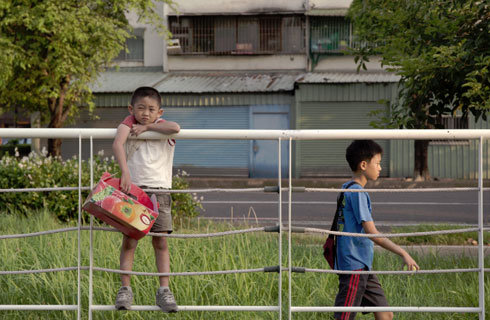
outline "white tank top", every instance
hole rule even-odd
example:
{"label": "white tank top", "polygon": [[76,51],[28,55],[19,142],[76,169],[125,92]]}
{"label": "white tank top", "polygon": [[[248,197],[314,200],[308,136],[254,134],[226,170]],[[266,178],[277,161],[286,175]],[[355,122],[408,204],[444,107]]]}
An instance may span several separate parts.
{"label": "white tank top", "polygon": [[[141,186],[146,186],[152,188],[166,188],[170,189],[172,186],[172,172],[175,144],[175,140],[171,139],[159,140],[150,140],[132,139],[128,138],[125,145],[127,161],[132,183]],[[129,126],[136,123],[133,116],[129,116],[122,123]],[[159,119],[155,122],[163,122],[163,119]]]}

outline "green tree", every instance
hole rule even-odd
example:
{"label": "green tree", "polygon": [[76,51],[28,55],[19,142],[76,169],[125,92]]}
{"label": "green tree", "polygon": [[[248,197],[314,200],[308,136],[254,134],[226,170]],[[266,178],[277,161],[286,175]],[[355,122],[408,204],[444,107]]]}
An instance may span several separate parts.
{"label": "green tree", "polygon": [[[30,112],[39,111],[43,122],[50,128],[59,128],[76,115],[81,105],[87,105],[91,112],[94,107],[93,98],[88,85],[98,77],[96,76],[105,69],[124,47],[126,39],[130,37],[131,29],[126,14],[131,11],[136,13],[142,21],[153,24],[163,35],[165,31],[161,15],[157,12],[155,1],[149,0],[46,0],[42,1],[26,0],[1,0],[0,5],[0,80],[0,105],[4,111],[18,106]],[[49,139],[48,150],[50,154],[56,156],[60,155],[61,139]],[[159,1],[171,4],[171,0]]]}
{"label": "green tree", "polygon": [[[389,103],[390,112],[388,117],[383,117],[373,124],[378,127],[405,128],[411,129],[442,128],[441,119],[442,115],[452,115],[461,114],[465,120],[471,113],[476,121],[481,118],[486,121],[486,114],[490,108],[490,87],[489,80],[490,58],[489,52],[490,34],[490,11],[488,2],[476,0],[354,0],[349,10],[349,16],[353,22],[356,38],[365,45],[353,50],[359,68],[365,68],[365,62],[372,56],[377,55],[382,57],[382,63],[390,70],[401,76],[398,99]],[[414,179],[430,179],[427,162],[428,140],[417,140],[415,144]]]}

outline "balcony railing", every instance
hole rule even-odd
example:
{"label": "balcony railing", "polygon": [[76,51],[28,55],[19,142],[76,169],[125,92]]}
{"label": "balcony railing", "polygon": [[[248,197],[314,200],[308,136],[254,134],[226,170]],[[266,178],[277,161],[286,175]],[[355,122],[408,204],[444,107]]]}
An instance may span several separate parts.
{"label": "balcony railing", "polygon": [[169,17],[169,24],[172,35],[172,50],[168,51],[170,55],[181,54],[206,54],[229,55],[270,54],[288,54],[305,52],[305,18],[300,16],[200,16],[198,17]]}

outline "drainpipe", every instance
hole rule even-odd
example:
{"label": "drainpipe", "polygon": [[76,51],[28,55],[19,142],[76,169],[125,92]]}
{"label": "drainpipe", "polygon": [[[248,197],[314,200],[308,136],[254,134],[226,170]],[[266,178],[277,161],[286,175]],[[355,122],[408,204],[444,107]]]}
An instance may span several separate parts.
{"label": "drainpipe", "polygon": [[[163,72],[166,73],[169,71],[168,61],[167,44],[167,38],[165,37],[163,41]],[[168,13],[169,7],[164,1],[163,6],[162,13],[164,26],[167,31],[168,29]]]}
{"label": "drainpipe", "polygon": [[310,4],[309,0],[305,0],[304,4],[305,12],[305,29],[306,27],[305,34],[305,38],[306,44],[305,42],[306,60],[306,72],[312,71],[311,69],[310,48],[310,17],[308,13],[310,10]]}

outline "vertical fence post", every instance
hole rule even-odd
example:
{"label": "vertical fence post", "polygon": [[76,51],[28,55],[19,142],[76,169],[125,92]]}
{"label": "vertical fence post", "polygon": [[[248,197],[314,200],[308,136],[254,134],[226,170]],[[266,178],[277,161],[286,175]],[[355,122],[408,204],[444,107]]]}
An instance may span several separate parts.
{"label": "vertical fence post", "polygon": [[485,320],[485,297],[484,268],[484,255],[483,244],[484,240],[483,221],[483,146],[484,138],[481,136],[479,140],[479,165],[478,172],[479,170],[478,183],[478,224],[479,228],[478,237],[478,252],[479,274],[479,305],[480,310],[479,320]]}
{"label": "vertical fence post", "polygon": [[288,309],[288,319],[291,320],[292,318],[292,308],[291,310],[292,302],[292,247],[291,249],[292,241],[291,237],[292,231],[292,223],[291,219],[292,211],[292,172],[291,168],[292,168],[291,162],[292,144],[292,139],[290,136],[289,141],[289,161],[288,165],[289,167],[288,182],[289,186],[288,191],[288,283],[288,296],[289,300]]}
{"label": "vertical fence post", "polygon": [[77,278],[77,284],[78,282],[77,291],[77,319],[80,320],[81,318],[81,198],[82,176],[82,138],[80,132],[79,137],[79,147],[78,170],[78,212],[78,228],[77,232],[78,240],[78,257]]}
{"label": "vertical fence post", "polygon": [[278,261],[279,268],[278,291],[278,301],[279,309],[278,316],[279,320],[283,319],[282,318],[282,174],[281,151],[281,140],[279,137],[278,142],[278,203],[279,201],[278,210],[278,219],[279,235],[278,242],[279,240],[278,247],[278,254],[279,256]]}
{"label": "vertical fence post", "polygon": [[[92,320],[92,315],[93,293],[93,217],[94,216],[90,215],[90,219],[89,244],[89,298],[88,305],[89,303],[88,310],[88,320]],[[90,136],[90,191],[93,187],[93,136]]]}

